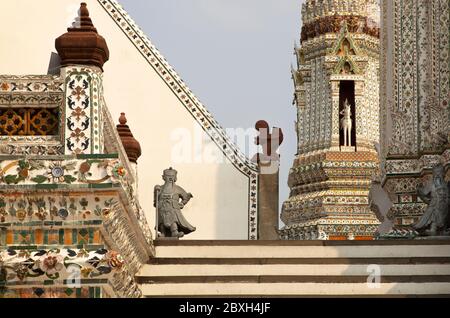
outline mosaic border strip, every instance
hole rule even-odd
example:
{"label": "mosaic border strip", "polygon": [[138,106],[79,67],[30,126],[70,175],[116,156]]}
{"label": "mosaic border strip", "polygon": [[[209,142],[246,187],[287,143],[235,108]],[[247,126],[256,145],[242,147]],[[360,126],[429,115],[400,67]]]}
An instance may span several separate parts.
{"label": "mosaic border strip", "polygon": [[82,68],[75,67],[67,69],[65,76],[65,82],[66,88],[65,92],[66,110],[65,140],[66,154],[77,153],[89,153],[96,154],[100,153],[103,149],[100,138],[100,127],[101,113],[99,96],[102,94],[102,82],[100,73],[90,68]]}
{"label": "mosaic border strip", "polygon": [[78,269],[80,274],[80,283],[91,284],[92,279],[97,280],[101,277],[103,280],[99,283],[104,283],[104,279],[112,279],[113,275],[121,270],[124,265],[124,259],[120,254],[114,251],[102,248],[94,251],[89,251],[85,249],[62,249],[40,250],[14,250],[10,248],[0,250],[0,260],[2,260],[3,268],[6,272],[6,286],[18,286],[26,284],[29,280],[33,285],[43,283],[48,286],[47,280],[51,280],[55,284],[61,284],[65,285],[73,279],[73,270],[69,269],[72,266]]}

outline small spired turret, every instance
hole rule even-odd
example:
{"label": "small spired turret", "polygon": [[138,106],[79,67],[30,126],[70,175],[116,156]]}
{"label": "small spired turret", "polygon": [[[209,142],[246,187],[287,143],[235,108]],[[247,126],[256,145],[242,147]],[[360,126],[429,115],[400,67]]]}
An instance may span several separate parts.
{"label": "small spired turret", "polygon": [[55,45],[61,60],[61,66],[76,65],[87,65],[96,66],[103,70],[103,65],[109,60],[109,50],[105,40],[102,36],[99,35],[89,15],[86,3],[81,3],[79,14],[72,27],[68,28],[66,33],[56,39]]}
{"label": "small spired turret", "polygon": [[117,126],[117,130],[122,142],[124,148],[130,162],[136,164],[138,159],[141,155],[141,148],[140,144],[134,137],[127,123],[127,119],[125,113],[121,113],[119,120],[119,124]]}
{"label": "small spired turret", "polygon": [[297,69],[292,70],[294,85],[294,103],[297,109],[296,131],[298,139],[297,154],[289,174],[288,184],[291,190],[289,199],[285,201],[282,207],[281,219],[285,225],[279,233],[280,238],[292,240],[372,240],[380,224],[369,201],[369,195],[373,180],[377,178],[379,163],[376,146],[379,142],[379,34],[379,6],[377,0],[306,0],[302,6],[303,22],[301,34],[301,47],[296,47]]}

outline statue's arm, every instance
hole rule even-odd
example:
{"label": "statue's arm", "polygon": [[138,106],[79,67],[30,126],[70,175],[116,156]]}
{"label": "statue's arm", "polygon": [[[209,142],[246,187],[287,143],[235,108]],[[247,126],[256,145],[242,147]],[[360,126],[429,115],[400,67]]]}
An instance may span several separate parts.
{"label": "statue's arm", "polygon": [[181,203],[182,203],[183,206],[187,204],[193,197],[194,196],[190,193],[187,193],[184,189],[180,187],[179,190],[180,193],[179,193],[182,199]]}
{"label": "statue's arm", "polygon": [[158,195],[161,190],[161,186],[158,185],[154,187],[154,191],[153,206],[156,207],[156,203]]}
{"label": "statue's arm", "polygon": [[450,206],[450,181],[447,182],[448,190],[449,204]]}
{"label": "statue's arm", "polygon": [[420,199],[427,204],[430,204],[431,200],[430,190],[426,191],[425,187],[423,185],[419,185],[417,189],[417,193]]}

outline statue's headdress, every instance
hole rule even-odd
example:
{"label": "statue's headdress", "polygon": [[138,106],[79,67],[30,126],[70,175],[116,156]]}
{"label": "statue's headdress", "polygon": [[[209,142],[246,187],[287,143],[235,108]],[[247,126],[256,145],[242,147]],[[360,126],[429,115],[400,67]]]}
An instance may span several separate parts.
{"label": "statue's headdress", "polygon": [[443,165],[441,164],[436,165],[433,169],[433,175],[436,176],[444,176],[445,174],[445,169]]}
{"label": "statue's headdress", "polygon": [[170,168],[163,171],[163,176],[171,176],[176,177],[177,175],[177,171],[171,167]]}

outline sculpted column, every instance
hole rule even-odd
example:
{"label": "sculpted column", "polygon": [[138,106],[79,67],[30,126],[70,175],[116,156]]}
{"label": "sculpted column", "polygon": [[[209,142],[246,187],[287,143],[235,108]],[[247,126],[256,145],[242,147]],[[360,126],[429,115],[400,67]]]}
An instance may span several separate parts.
{"label": "sculpted column", "polygon": [[279,173],[280,155],[276,152],[283,141],[283,134],[281,128],[275,128],[270,132],[269,124],[264,121],[258,121],[255,127],[258,131],[259,135],[256,139],[256,144],[263,146],[263,153],[258,153],[254,159],[258,164],[259,168],[259,192],[258,196],[259,200],[258,231],[259,235],[258,240],[278,240],[278,223],[279,217],[278,213],[279,209]]}

